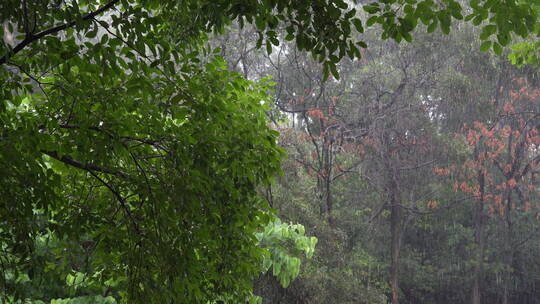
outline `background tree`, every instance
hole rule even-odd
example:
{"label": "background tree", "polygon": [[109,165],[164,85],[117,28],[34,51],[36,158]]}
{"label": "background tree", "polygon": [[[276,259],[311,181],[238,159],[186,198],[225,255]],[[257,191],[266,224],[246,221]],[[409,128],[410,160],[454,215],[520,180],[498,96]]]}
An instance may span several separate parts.
{"label": "background tree", "polygon": [[[469,151],[455,135],[465,123],[476,121],[493,122],[498,112],[492,98],[504,100],[508,92],[499,88],[510,86],[514,75],[532,75],[531,69],[517,70],[502,58],[470,50],[479,48],[481,43],[475,38],[481,33],[461,23],[449,37],[415,35],[416,41],[411,46],[378,43],[377,32],[363,33],[369,46],[358,61],[341,61],[336,68],[340,75],[339,81],[319,82],[323,77],[323,67],[312,61],[304,54],[284,45],[274,49],[271,55],[253,52],[251,56],[261,56],[249,73],[255,78],[269,70],[277,81],[277,112],[268,113],[280,127],[283,146],[288,150],[289,160],[283,163],[284,176],[271,190],[273,205],[283,217],[304,223],[319,239],[318,250],[312,263],[325,272],[310,271],[309,264],[288,290],[282,290],[266,278],[259,282],[258,292],[265,295],[270,303],[292,303],[306,301],[321,303],[337,300],[344,303],[358,301],[358,294],[370,296],[368,303],[386,302],[381,294],[391,295],[388,283],[390,279],[390,213],[385,209],[386,192],[383,177],[387,171],[376,163],[380,153],[369,144],[369,129],[374,135],[384,133],[382,125],[396,133],[408,131],[429,139],[428,151],[422,152],[421,145],[406,145],[395,140],[393,152],[408,155],[402,166],[414,168],[414,164],[428,164],[416,170],[399,170],[404,190],[400,273],[402,285],[398,290],[404,303],[444,303],[467,302],[471,300],[470,292],[458,292],[473,289],[473,211],[464,194],[453,192],[453,185],[458,176],[451,170],[451,166],[459,166],[467,160]],[[504,252],[497,240],[489,240],[486,252],[486,273],[480,279],[485,287],[486,302],[504,298],[500,262],[497,257]],[[322,142],[332,142],[333,177],[330,189],[333,205],[333,227],[325,224],[325,190],[317,185],[324,185],[324,175],[318,173],[319,161],[313,139],[321,152]],[[490,239],[504,226],[488,220],[486,234]],[[392,94],[400,87],[403,65],[408,68],[409,78],[400,94]],[[321,136],[321,117],[325,126],[336,126],[332,131]],[[527,291],[529,284],[518,283],[518,293]],[[535,223],[526,221],[523,229],[534,229]],[[530,298],[523,293],[515,298],[525,301]],[[354,168],[347,170],[346,164],[355,164]],[[392,97],[397,95],[396,102],[392,104]]]}

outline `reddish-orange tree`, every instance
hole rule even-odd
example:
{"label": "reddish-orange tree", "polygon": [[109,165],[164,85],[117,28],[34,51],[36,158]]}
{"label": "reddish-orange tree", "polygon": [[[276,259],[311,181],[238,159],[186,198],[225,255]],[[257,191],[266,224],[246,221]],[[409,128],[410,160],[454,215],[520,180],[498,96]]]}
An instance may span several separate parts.
{"label": "reddish-orange tree", "polygon": [[474,201],[474,239],[475,245],[472,298],[472,304],[479,304],[481,297],[481,278],[483,274],[483,265],[486,247],[486,239],[485,232],[486,222],[490,216],[501,216],[505,224],[505,235],[504,239],[505,253],[503,259],[505,266],[505,282],[502,303],[508,303],[508,283],[514,249],[512,241],[514,235],[512,214],[516,212],[534,212],[540,217],[539,192],[535,185],[540,161],[540,135],[539,131],[540,121],[540,113],[538,103],[540,95],[540,90],[532,88],[524,83],[523,79],[516,79],[515,84],[520,88],[508,91],[508,98],[498,106],[498,116],[492,123],[475,122],[470,126],[464,126],[462,135],[472,154],[472,158],[465,162],[464,169],[460,175],[460,181],[454,184],[454,189],[470,194]]}
{"label": "reddish-orange tree", "polygon": [[[295,124],[292,128],[285,128],[281,131],[286,135],[282,137],[282,143],[287,145],[285,141],[294,146],[294,152],[290,154],[297,165],[303,167],[312,176],[316,178],[317,184],[317,196],[320,202],[320,209],[321,215],[325,216],[329,224],[333,226],[333,213],[334,205],[332,191],[333,184],[338,180],[346,177],[346,174],[354,172],[354,168],[358,166],[361,160],[358,156],[363,153],[363,144],[355,140],[356,136],[350,135],[358,133],[335,115],[336,104],[339,98],[335,97],[326,98],[320,97],[314,102],[308,102],[304,95],[288,101],[299,109],[297,117],[292,117]],[[305,95],[311,95],[308,90]]]}

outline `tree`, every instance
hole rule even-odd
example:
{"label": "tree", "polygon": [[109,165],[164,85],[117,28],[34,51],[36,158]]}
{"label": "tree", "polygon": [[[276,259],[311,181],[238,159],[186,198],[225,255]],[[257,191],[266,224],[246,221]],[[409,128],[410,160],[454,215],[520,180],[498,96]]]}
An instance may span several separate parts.
{"label": "tree", "polygon": [[490,125],[477,121],[465,129],[467,142],[473,154],[473,158],[465,163],[468,169],[464,175],[461,183],[456,182],[454,187],[474,197],[475,205],[475,258],[474,283],[472,297],[472,304],[480,303],[482,291],[481,284],[484,268],[485,251],[487,246],[485,232],[486,222],[489,216],[498,215],[504,218],[505,228],[503,261],[505,268],[504,278],[505,282],[502,303],[509,303],[509,282],[512,268],[514,252],[517,245],[514,241],[514,220],[512,214],[517,210],[528,212],[535,206],[538,200],[536,187],[534,183],[535,168],[539,165],[540,158],[537,149],[540,139],[538,135],[538,121],[539,113],[536,104],[539,91],[524,84],[524,79],[519,79],[515,81],[522,86],[518,89],[509,91],[509,98],[502,101],[498,108],[498,119]]}
{"label": "tree", "polygon": [[[159,24],[166,26],[164,15],[152,14],[152,2],[145,9],[115,0],[96,9],[93,4],[74,3],[67,7],[36,7],[40,2],[17,3],[13,10],[5,10],[9,3],[3,2],[2,13],[11,13],[9,21],[27,36],[10,50],[3,44],[2,88],[0,157],[1,185],[2,279],[3,300],[10,301],[31,295],[18,278],[22,274],[37,280],[57,272],[61,280],[71,273],[82,272],[102,286],[101,294],[110,294],[129,302],[160,303],[175,299],[187,303],[201,303],[227,296],[229,301],[237,302],[249,296],[251,280],[259,274],[264,253],[254,236],[269,219],[266,203],[257,196],[256,187],[269,181],[278,170],[282,152],[276,145],[276,132],[269,129],[264,111],[269,102],[266,92],[271,88],[263,81],[256,85],[225,69],[225,63],[218,59],[201,60],[203,50],[194,43],[174,50],[166,35],[166,27],[153,31],[157,35],[151,38],[144,35]],[[39,237],[49,237],[67,241],[64,248],[53,248],[45,255],[39,255],[35,248]],[[42,299],[47,301],[60,294],[45,294]],[[182,39],[199,39],[193,34],[185,34]],[[56,31],[62,35],[44,35]]]}
{"label": "tree", "polygon": [[[429,119],[428,108],[423,106],[421,96],[429,96],[430,89],[436,81],[435,75],[441,67],[446,65],[444,50],[428,58],[433,65],[424,65],[432,44],[445,43],[436,39],[426,39],[425,43],[404,48],[392,43],[373,43],[362,60],[354,62],[344,60],[339,65],[340,81],[323,83],[321,68],[304,53],[285,47],[276,51],[277,55],[267,58],[267,64],[278,82],[276,106],[288,115],[289,121],[282,123],[282,142],[294,164],[284,164],[297,174],[282,182],[284,188],[289,188],[299,178],[304,186],[300,192],[313,193],[311,207],[321,210],[320,215],[331,223],[328,235],[342,235],[345,240],[335,239],[325,240],[326,231],[317,233],[321,245],[331,249],[335,242],[338,247],[325,256],[325,248],[319,251],[321,260],[343,272],[350,270],[349,265],[335,258],[337,250],[344,256],[359,254],[359,241],[366,228],[353,214],[369,207],[374,208],[372,220],[386,210],[393,209],[393,216],[388,226],[392,227],[392,241],[385,242],[386,247],[393,247],[392,256],[384,259],[391,265],[391,276],[393,294],[396,302],[399,294],[398,278],[401,243],[406,226],[416,214],[425,212],[416,208],[420,201],[424,202],[432,189],[425,187],[427,180],[422,178],[435,160],[431,152],[436,145]],[[365,194],[361,189],[350,186],[357,184],[371,184],[373,205],[360,196],[344,199],[344,194],[350,191]],[[327,274],[326,284],[331,284],[331,274]],[[302,195],[293,190],[295,201]],[[286,207],[285,215],[295,212]],[[348,215],[353,223],[344,224]],[[339,301],[349,301],[344,295]],[[427,195],[424,199],[420,193],[425,191]],[[326,223],[316,222],[319,227]],[[329,286],[327,293],[334,292]],[[367,280],[360,276],[359,281]]]}

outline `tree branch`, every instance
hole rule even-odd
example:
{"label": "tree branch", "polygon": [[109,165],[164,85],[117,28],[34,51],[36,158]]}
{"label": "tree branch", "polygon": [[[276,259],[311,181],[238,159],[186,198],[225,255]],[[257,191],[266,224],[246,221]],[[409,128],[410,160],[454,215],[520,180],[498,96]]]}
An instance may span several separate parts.
{"label": "tree branch", "polygon": [[436,160],[431,160],[414,166],[404,167],[399,168],[398,170],[404,171],[405,170],[413,170],[418,169],[423,167],[428,166],[434,163],[435,161]]}
{"label": "tree branch", "polygon": [[[157,140],[141,138],[130,136],[115,136],[107,130],[103,128],[94,126],[89,126],[88,129],[93,131],[105,133],[107,135],[111,138],[115,138],[122,139],[128,141],[135,141],[156,147],[157,148],[162,148],[160,144],[162,142],[158,140]],[[72,129],[74,130],[81,129],[81,127],[77,125],[60,124],[59,127],[65,129]]]}
{"label": "tree branch", "polygon": [[88,171],[95,171],[109,174],[117,176],[124,179],[127,178],[127,174],[123,172],[100,166],[93,164],[88,163],[84,164],[81,162],[70,157],[65,155],[60,157],[56,151],[51,151],[41,150],[41,152],[57,160],[73,167]]}

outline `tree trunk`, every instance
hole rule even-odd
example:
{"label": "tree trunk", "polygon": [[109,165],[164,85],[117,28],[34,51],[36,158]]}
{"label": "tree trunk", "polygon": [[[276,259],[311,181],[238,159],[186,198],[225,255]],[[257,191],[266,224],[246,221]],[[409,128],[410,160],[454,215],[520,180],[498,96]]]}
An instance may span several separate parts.
{"label": "tree trunk", "polygon": [[475,251],[475,263],[473,272],[474,282],[473,280],[472,299],[472,304],[481,304],[483,274],[485,247],[486,240],[485,239],[485,231],[484,196],[485,186],[483,173],[479,172],[478,174],[478,178],[480,189],[480,198],[475,203],[474,213]]}
{"label": "tree trunk", "polygon": [[[479,219],[483,216],[477,212],[477,219],[475,225],[475,243],[476,247],[474,273],[474,281],[472,295],[472,304],[481,304],[481,287],[483,272],[483,264],[485,248],[484,231],[483,219]],[[478,211],[483,213],[483,206],[478,206],[476,208],[481,210]],[[478,205],[482,204],[479,201],[477,204]]]}
{"label": "tree trunk", "polygon": [[392,304],[399,304],[399,270],[400,260],[401,238],[402,219],[401,194],[398,174],[396,166],[391,166],[389,160],[387,163],[387,169],[390,174],[389,179],[388,189],[390,197],[389,196],[390,209],[391,215],[390,213],[391,245],[391,256],[390,283],[392,291]]}
{"label": "tree trunk", "polygon": [[326,140],[323,144],[323,158],[324,168],[325,168],[323,172],[325,193],[325,200],[327,216],[327,220],[330,227],[334,228],[333,209],[333,205],[332,188],[331,190],[332,182],[332,171],[333,167],[332,154],[332,139],[328,143]]}
{"label": "tree trunk", "polygon": [[401,224],[402,210],[399,205],[399,201],[393,199],[391,209],[391,236],[392,240],[391,247],[391,260],[390,281],[392,292],[392,304],[398,304],[399,302],[398,298],[399,292],[399,270],[400,246]]}
{"label": "tree trunk", "polygon": [[512,272],[513,257],[514,249],[512,245],[513,233],[513,225],[510,212],[511,212],[511,206],[512,202],[510,194],[508,194],[507,199],[505,219],[506,228],[504,250],[504,280],[503,295],[502,304],[509,304],[509,294]]}
{"label": "tree trunk", "polygon": [[[330,226],[330,227],[334,227],[334,223],[332,211],[333,211],[333,204],[331,188],[331,175],[329,174],[326,178],[325,185],[326,183],[326,199],[327,219]],[[331,170],[331,167],[328,167],[328,170]]]}
{"label": "tree trunk", "polygon": [[[512,206],[512,193],[511,189],[507,189],[505,195],[506,199],[504,219],[505,219],[505,226],[504,251],[503,262],[504,266],[503,273],[503,295],[502,304],[508,304],[510,284],[512,273],[511,273],[513,253],[512,243],[513,231],[511,214]],[[507,161],[508,164],[512,164],[512,168],[515,168],[514,161],[518,160],[513,158],[516,152],[517,151],[513,151],[513,132],[511,132],[508,140],[507,147],[508,152]],[[506,176],[507,180],[513,178],[513,170]]]}

